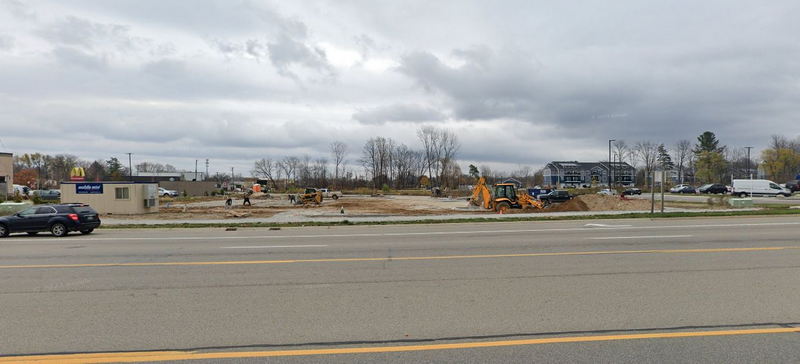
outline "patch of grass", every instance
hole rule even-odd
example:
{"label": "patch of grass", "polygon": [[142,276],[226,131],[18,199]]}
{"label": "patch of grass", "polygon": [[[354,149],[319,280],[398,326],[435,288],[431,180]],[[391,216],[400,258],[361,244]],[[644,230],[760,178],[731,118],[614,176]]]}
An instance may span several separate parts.
{"label": "patch of grass", "polygon": [[346,220],[335,222],[304,222],[280,223],[182,223],[151,225],[147,224],[136,224],[102,225],[103,229],[159,228],[195,228],[228,227],[256,228],[283,227],[330,226],[377,225],[439,224],[460,223],[507,222],[542,221],[583,220],[645,218],[651,219],[670,218],[713,217],[750,216],[800,215],[800,209],[774,208],[767,208],[760,210],[739,210],[704,212],[671,212],[650,214],[646,213],[629,213],[614,215],[551,216],[515,217],[508,217],[500,219],[494,218],[460,218],[436,220],[383,221],[355,222]]}

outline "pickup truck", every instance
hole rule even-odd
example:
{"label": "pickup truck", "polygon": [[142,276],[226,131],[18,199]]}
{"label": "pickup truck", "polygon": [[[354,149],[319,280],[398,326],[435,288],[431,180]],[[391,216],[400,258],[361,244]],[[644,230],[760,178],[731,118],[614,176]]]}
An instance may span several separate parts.
{"label": "pickup truck", "polygon": [[317,189],[317,191],[321,192],[324,198],[329,198],[335,200],[343,196],[341,191],[330,191],[329,189],[325,188],[319,188],[321,189]]}
{"label": "pickup truck", "polygon": [[546,204],[565,202],[573,198],[573,196],[569,194],[569,192],[565,190],[554,190],[549,193],[540,195],[539,194],[538,199]]}

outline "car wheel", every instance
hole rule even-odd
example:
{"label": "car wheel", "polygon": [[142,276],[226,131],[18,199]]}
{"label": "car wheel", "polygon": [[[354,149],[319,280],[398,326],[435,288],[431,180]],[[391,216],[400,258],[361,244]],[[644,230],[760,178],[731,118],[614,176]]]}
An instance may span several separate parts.
{"label": "car wheel", "polygon": [[33,236],[38,234],[38,231],[34,231],[30,232],[27,232],[27,234]]}
{"label": "car wheel", "polygon": [[747,194],[743,192],[741,193],[739,193],[739,197],[742,198],[748,197],[747,196]]}
{"label": "car wheel", "polygon": [[80,233],[84,235],[87,235],[92,233],[94,229],[86,229],[84,230],[80,230]]}
{"label": "car wheel", "polygon": [[166,193],[162,195],[164,196],[162,197],[170,197],[170,194]]}
{"label": "car wheel", "polygon": [[60,223],[56,223],[51,226],[50,230],[53,235],[57,237],[62,237],[67,235],[69,231],[68,230],[64,224]]}
{"label": "car wheel", "polygon": [[9,234],[10,233],[8,228],[5,225],[1,224],[0,225],[0,238],[5,237],[7,237]]}
{"label": "car wheel", "polygon": [[332,197],[333,200],[338,200],[339,196],[334,194]]}

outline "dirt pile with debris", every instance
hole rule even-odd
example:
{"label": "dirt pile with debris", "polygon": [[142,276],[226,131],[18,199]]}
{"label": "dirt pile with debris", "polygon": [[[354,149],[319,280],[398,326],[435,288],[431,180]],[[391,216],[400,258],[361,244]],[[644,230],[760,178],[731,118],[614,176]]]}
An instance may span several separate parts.
{"label": "dirt pile with debris", "polygon": [[544,211],[554,212],[577,211],[638,211],[650,209],[650,202],[646,200],[630,199],[623,199],[618,196],[612,196],[595,194],[579,195],[571,200],[563,203],[554,205]]}

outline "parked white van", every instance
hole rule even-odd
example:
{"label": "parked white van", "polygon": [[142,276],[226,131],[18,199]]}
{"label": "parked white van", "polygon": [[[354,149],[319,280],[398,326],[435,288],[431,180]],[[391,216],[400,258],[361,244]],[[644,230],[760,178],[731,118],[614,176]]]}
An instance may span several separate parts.
{"label": "parked white van", "polygon": [[751,180],[749,179],[733,179],[733,188],[732,195],[741,197],[745,197],[750,195],[759,196],[777,196],[782,195],[788,197],[792,194],[790,190],[779,185],[770,180],[756,179]]}

